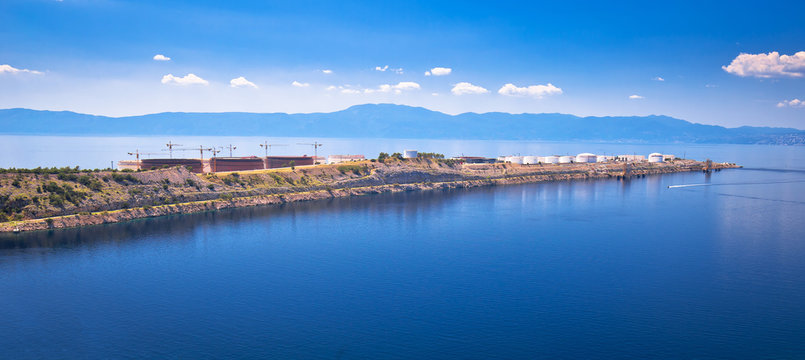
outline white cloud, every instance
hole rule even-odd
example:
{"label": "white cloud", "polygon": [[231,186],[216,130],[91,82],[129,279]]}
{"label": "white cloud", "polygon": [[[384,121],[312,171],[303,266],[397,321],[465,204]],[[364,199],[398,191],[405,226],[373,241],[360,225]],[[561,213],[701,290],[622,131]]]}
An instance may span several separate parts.
{"label": "white cloud", "polygon": [[665,79],[659,76],[652,78],[652,80],[663,82],[665,81]]}
{"label": "white cloud", "polygon": [[705,87],[708,88],[714,88],[718,87],[718,85],[710,84],[706,84]]}
{"label": "white cloud", "polygon": [[308,83],[301,83],[297,81],[293,81],[292,84],[292,86],[299,87],[309,87],[310,84]]}
{"label": "white cloud", "polygon": [[435,92],[430,94],[433,96],[439,96],[440,94]]}
{"label": "white cloud", "polygon": [[190,73],[183,77],[178,77],[171,74],[166,75],[162,78],[161,82],[164,84],[187,85],[209,85],[209,82],[201,78],[194,74]]}
{"label": "white cloud", "polygon": [[403,69],[401,68],[389,68],[389,65],[382,66],[384,67],[376,66],[375,69],[377,71],[384,72],[388,70],[395,72],[397,74],[403,74]]}
{"label": "white cloud", "polygon": [[18,69],[6,64],[2,64],[4,65],[0,65],[0,74],[5,73],[17,74],[20,73],[29,73],[38,75],[42,75],[43,73],[39,71],[26,69]]}
{"label": "white cloud", "polygon": [[439,67],[435,67],[430,70],[425,72],[425,76],[432,76],[430,75],[437,76],[443,76],[448,75],[452,72],[452,68]]}
{"label": "white cloud", "polygon": [[324,69],[326,70],[322,70],[321,69],[322,73],[327,74],[332,74],[333,72],[333,71],[329,69]]}
{"label": "white cloud", "polygon": [[361,91],[354,89],[346,88],[342,88],[340,92],[344,94],[360,94],[361,92]]}
{"label": "white cloud", "polygon": [[791,100],[782,100],[784,101],[778,103],[776,106],[780,108],[785,107],[805,107],[805,100],[793,99]]}
{"label": "white cloud", "polygon": [[332,85],[329,86],[325,89],[328,91],[336,90],[337,88],[336,86]]}
{"label": "white cloud", "polygon": [[396,94],[400,94],[404,91],[411,90],[418,90],[422,88],[418,83],[412,82],[400,82],[396,85],[384,84],[379,86],[378,89],[365,89],[363,93],[371,93],[378,92],[387,93],[392,92]]}
{"label": "white cloud", "polygon": [[562,94],[562,89],[555,86],[550,83],[546,85],[533,85],[525,87],[518,87],[510,83],[508,83],[499,89],[498,93],[502,95],[509,96],[526,97],[526,96],[540,99],[546,96]]}
{"label": "white cloud", "polygon": [[803,77],[805,70],[805,51],[798,52],[793,55],[779,55],[777,51],[766,54],[749,54],[743,53],[739,55],[727,66],[722,66],[722,69],[729,73],[740,76],[745,77],[749,76],[762,78],[783,77]]}
{"label": "white cloud", "polygon": [[631,95],[627,98],[634,100],[640,99],[644,99],[644,97],[639,95],[633,94],[635,95]]}
{"label": "white cloud", "polygon": [[170,61],[171,59],[171,58],[166,56],[162,54],[158,54],[153,57],[153,60],[160,61]]}
{"label": "white cloud", "polygon": [[230,81],[230,86],[233,87],[251,87],[256,89],[259,87],[253,83],[253,82],[248,81],[245,77],[240,76],[242,77],[235,78],[231,80]]}
{"label": "white cloud", "polygon": [[475,94],[484,94],[489,92],[488,90],[480,86],[474,85],[468,82],[461,82],[456,84],[455,84],[451,91],[454,95]]}

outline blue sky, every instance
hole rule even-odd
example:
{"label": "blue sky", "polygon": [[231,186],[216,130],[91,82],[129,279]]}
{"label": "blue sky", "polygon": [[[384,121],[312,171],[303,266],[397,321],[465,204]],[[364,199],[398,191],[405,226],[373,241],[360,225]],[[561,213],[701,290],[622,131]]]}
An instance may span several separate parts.
{"label": "blue sky", "polygon": [[[387,2],[313,1],[271,2],[67,0],[2,0],[0,8],[0,108],[20,107],[81,112],[117,116],[169,111],[311,112],[339,110],[354,104],[386,102],[419,106],[450,113],[499,111],[514,112],[557,112],[581,115],[636,115],[663,114],[707,124],[805,127],[805,2],[694,2],[589,4],[585,2],[447,2],[419,1]],[[171,60],[154,60],[157,54]]]}

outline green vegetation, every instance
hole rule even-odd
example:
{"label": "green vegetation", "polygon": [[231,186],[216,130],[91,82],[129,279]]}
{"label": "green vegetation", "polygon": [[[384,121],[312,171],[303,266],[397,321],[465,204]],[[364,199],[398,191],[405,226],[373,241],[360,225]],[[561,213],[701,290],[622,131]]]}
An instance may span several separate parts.
{"label": "green vegetation", "polygon": [[417,158],[428,159],[443,159],[446,157],[442,154],[439,153],[421,152],[417,154]]}
{"label": "green vegetation", "polygon": [[350,172],[354,173],[356,175],[362,175],[370,173],[367,165],[347,164],[342,165],[338,165],[337,170],[343,174]]}
{"label": "green vegetation", "polygon": [[389,154],[384,152],[380,152],[378,157],[377,160],[379,162],[383,162],[387,159],[389,158]]}

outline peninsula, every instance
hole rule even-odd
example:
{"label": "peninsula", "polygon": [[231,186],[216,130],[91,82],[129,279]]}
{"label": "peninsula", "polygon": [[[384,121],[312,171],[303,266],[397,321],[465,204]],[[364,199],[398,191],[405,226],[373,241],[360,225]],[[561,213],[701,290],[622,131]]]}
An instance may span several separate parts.
{"label": "peninsula", "polygon": [[595,179],[625,178],[655,174],[697,171],[718,171],[722,169],[740,167],[734,164],[680,160],[658,163],[639,162],[631,163],[589,163],[524,165],[505,163],[469,164],[443,159],[387,159],[383,161],[371,160],[333,165],[321,165],[240,172],[196,174],[183,167],[177,167],[136,172],[126,171],[85,171],[67,168],[56,169],[5,170],[0,177],[0,232],[42,230],[119,222],[140,218],[208,211],[229,208],[279,204],[293,202],[391,192],[460,188],[512,184]]}

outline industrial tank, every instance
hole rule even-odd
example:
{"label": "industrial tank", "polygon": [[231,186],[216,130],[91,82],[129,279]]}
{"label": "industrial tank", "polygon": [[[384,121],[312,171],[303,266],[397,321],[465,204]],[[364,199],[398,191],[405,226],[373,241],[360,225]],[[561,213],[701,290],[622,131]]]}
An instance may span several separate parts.
{"label": "industrial tank", "polygon": [[403,158],[408,159],[417,158],[417,150],[404,150],[403,154]]}
{"label": "industrial tank", "polygon": [[575,161],[575,162],[580,163],[594,163],[597,161],[597,157],[595,154],[589,153],[581,153],[576,156]]}
{"label": "industrial tank", "polygon": [[597,156],[596,158],[596,162],[600,163],[604,163],[609,161],[608,160],[607,156]]}
{"label": "industrial tank", "polygon": [[557,156],[544,156],[541,162],[545,163],[546,164],[558,164],[559,162],[559,157]]}
{"label": "industrial tank", "polygon": [[575,157],[571,156],[563,156],[559,157],[559,162],[561,164],[572,163],[575,159]]}
{"label": "industrial tank", "polygon": [[505,158],[506,162],[508,162],[514,164],[523,164],[523,156],[508,156]]}
{"label": "industrial tank", "polygon": [[523,159],[523,164],[530,165],[539,163],[539,158],[536,156],[524,156]]}
{"label": "industrial tank", "polygon": [[664,161],[663,154],[659,153],[653,153],[648,156],[648,162],[653,163],[660,163]]}

